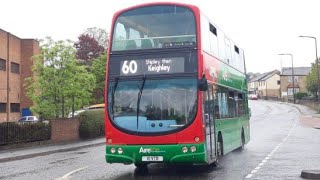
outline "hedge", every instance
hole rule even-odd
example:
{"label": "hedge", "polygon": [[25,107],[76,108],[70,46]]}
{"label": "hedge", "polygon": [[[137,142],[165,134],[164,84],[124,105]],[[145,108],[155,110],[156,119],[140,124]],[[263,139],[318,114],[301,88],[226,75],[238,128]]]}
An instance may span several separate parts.
{"label": "hedge", "polygon": [[6,122],[4,123],[0,123],[0,144],[7,144],[23,142],[29,142],[42,140],[46,140],[50,139],[51,135],[51,127],[49,123],[38,122],[34,123],[26,123]]}
{"label": "hedge", "polygon": [[80,122],[79,132],[80,138],[85,139],[92,138],[104,135],[105,134],[104,130],[105,131],[104,113],[104,109],[94,109],[90,110],[87,110],[78,115]]}

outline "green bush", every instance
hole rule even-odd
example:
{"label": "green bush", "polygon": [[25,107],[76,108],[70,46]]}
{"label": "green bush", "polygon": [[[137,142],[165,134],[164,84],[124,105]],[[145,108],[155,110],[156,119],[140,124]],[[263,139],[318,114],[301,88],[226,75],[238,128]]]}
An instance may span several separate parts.
{"label": "green bush", "polygon": [[105,124],[104,119],[104,109],[94,109],[90,110],[87,110],[79,115],[80,124],[79,131],[80,138],[86,139],[88,138],[92,138],[104,135],[104,128]]}
{"label": "green bush", "polygon": [[308,94],[303,92],[299,92],[294,94],[296,99],[300,100],[304,97],[307,97],[308,95]]}

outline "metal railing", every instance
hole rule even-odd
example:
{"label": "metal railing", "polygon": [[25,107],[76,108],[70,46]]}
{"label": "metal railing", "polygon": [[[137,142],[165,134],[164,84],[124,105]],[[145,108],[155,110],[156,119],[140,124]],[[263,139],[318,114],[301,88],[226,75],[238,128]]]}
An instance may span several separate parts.
{"label": "metal railing", "polygon": [[0,145],[12,144],[14,143],[29,142],[45,140],[49,140],[51,136],[51,130],[50,123],[37,122],[35,123],[25,123],[7,122],[3,122],[5,123],[0,123]]}

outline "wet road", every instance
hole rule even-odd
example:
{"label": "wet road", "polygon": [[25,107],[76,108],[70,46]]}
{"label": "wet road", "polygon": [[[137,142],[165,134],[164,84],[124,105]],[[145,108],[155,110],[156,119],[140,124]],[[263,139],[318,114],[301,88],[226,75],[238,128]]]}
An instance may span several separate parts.
{"label": "wet road", "polygon": [[22,160],[0,163],[0,179],[113,179],[117,180],[136,179],[208,179],[228,180],[243,179],[300,179],[301,170],[308,169],[320,169],[320,130],[304,126],[299,123],[299,119],[300,113],[297,108],[284,104],[259,100],[249,102],[252,111],[251,124],[251,140],[246,146],[244,151],[240,152],[233,152],[224,156],[217,167],[194,167],[155,165],[150,165],[148,174],[135,173],[135,165],[106,164],[104,157],[105,147],[101,146],[86,148],[74,151],[59,153]]}

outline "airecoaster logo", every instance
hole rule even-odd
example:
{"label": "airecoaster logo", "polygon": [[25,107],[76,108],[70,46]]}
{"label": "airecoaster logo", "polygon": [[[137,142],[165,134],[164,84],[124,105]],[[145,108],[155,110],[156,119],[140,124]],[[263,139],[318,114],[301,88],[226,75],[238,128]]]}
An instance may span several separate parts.
{"label": "airecoaster logo", "polygon": [[139,150],[139,153],[162,153],[166,151],[162,151],[158,148],[144,148],[142,146]]}

